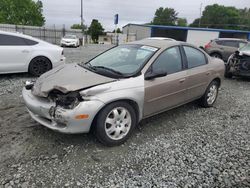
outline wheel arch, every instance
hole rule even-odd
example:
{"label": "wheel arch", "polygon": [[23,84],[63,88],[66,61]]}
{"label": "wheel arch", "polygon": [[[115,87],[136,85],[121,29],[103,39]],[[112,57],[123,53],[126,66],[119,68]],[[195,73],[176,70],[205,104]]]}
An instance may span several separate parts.
{"label": "wheel arch", "polygon": [[213,51],[208,54],[211,56],[214,54],[217,54],[221,56],[222,60],[224,58],[222,53],[219,51]]}
{"label": "wheel arch", "polygon": [[102,106],[95,115],[95,116],[92,121],[91,125],[90,130],[93,130],[95,122],[96,122],[98,114],[103,110],[106,106],[116,102],[125,102],[132,106],[134,108],[136,115],[136,124],[138,124],[140,116],[140,110],[139,106],[137,102],[131,99],[129,99],[123,98],[125,99],[120,99],[111,101]]}
{"label": "wheel arch", "polygon": [[220,85],[218,85],[220,88],[221,84],[221,78],[218,77],[214,78],[211,82],[215,81]]}
{"label": "wheel arch", "polygon": [[38,55],[34,57],[29,61],[28,68],[28,73],[30,68],[31,63],[34,59],[42,57],[47,59],[50,63],[52,68],[53,68],[53,64],[50,58],[44,55]]}

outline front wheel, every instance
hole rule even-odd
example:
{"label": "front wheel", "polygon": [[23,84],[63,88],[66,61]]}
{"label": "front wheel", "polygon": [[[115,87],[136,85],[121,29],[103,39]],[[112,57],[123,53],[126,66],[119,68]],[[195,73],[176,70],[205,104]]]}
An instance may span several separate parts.
{"label": "front wheel", "polygon": [[200,100],[201,107],[202,106],[208,108],[208,107],[212,107],[214,104],[217,98],[219,89],[219,83],[215,80],[211,82],[206,90],[205,94],[204,94]]}
{"label": "front wheel", "polygon": [[106,106],[98,115],[96,119],[95,132],[95,134],[99,141],[104,144],[108,146],[112,146],[119,145],[125,142],[129,137],[136,124],[136,115],[135,111],[131,105],[125,102],[115,102]]}
{"label": "front wheel", "polygon": [[225,65],[225,70],[224,77],[227,78],[232,78],[233,75],[230,71],[230,66],[229,65]]}

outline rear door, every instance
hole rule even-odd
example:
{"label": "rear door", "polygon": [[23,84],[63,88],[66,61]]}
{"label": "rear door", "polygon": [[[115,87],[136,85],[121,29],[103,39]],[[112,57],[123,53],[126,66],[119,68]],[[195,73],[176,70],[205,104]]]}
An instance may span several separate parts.
{"label": "rear door", "polygon": [[224,60],[226,60],[227,61],[230,55],[231,55],[238,49],[239,45],[238,41],[229,40],[225,40],[224,42],[223,40],[223,49],[224,47],[223,52]]}
{"label": "rear door", "polygon": [[191,101],[200,97],[204,94],[210,78],[212,72],[211,71],[208,64],[208,60],[205,54],[201,51],[200,50],[190,46],[183,46],[184,52],[185,54],[188,67],[188,72],[187,70],[188,76],[187,86],[188,92],[188,100]]}
{"label": "rear door", "polygon": [[29,44],[29,40],[19,37],[6,34],[0,34],[0,73],[18,72],[22,72],[27,71],[27,67],[26,66],[28,62],[30,59],[31,45],[31,41]]}
{"label": "rear door", "polygon": [[167,75],[163,77],[157,78],[150,80],[145,80],[144,117],[149,116],[154,114],[184,103],[187,99],[186,82],[187,76],[187,72],[184,67],[182,59],[182,55],[181,55],[179,46],[175,46],[165,50],[164,52],[160,54],[156,60],[151,66],[148,71],[165,70],[167,73]]}

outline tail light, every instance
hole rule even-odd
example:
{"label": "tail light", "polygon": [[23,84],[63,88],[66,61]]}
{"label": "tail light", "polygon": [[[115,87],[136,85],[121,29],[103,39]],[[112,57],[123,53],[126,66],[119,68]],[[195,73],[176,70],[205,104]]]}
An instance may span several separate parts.
{"label": "tail light", "polygon": [[207,49],[211,47],[211,42],[209,42],[209,43],[205,45],[205,49]]}

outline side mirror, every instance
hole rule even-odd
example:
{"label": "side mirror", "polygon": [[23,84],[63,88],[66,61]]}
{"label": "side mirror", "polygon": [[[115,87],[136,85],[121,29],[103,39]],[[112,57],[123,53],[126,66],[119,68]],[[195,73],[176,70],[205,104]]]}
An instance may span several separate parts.
{"label": "side mirror", "polygon": [[145,80],[151,80],[155,78],[163,77],[167,75],[167,72],[163,70],[157,69],[159,70],[155,70],[152,72],[153,71],[146,72],[145,76]]}

